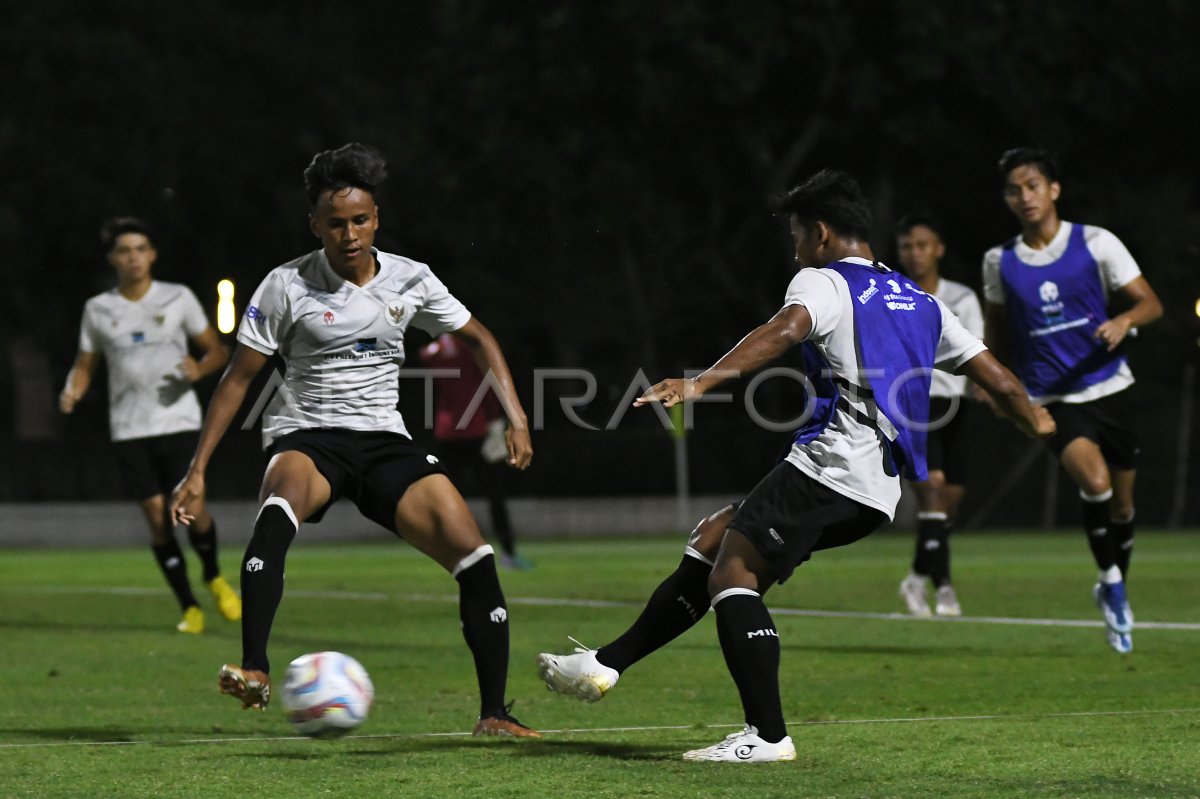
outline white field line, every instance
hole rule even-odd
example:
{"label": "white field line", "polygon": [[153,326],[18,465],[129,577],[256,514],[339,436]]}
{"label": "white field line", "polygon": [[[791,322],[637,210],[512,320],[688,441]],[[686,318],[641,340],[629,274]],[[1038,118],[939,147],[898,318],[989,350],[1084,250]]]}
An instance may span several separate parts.
{"label": "white field line", "polygon": [[[1105,624],[1100,620],[1047,619],[979,616],[917,618],[908,614],[785,608],[771,608],[771,613],[781,616],[936,623],[959,623],[1078,628],[1102,628]],[[285,592],[287,597],[307,599],[363,601],[384,601],[458,603],[458,596],[430,594],[390,595],[382,592],[360,592],[295,590]],[[161,588],[84,586],[44,586],[27,588],[13,587],[0,587],[0,591],[19,591],[23,593],[136,595],[157,595],[163,593]],[[508,599],[509,604],[548,607],[611,608],[641,608],[643,603],[619,601],[559,598],[516,597]],[[1137,621],[1136,631],[1155,630],[1200,631],[1200,623]]]}
{"label": "white field line", "polygon": [[[978,715],[794,721],[787,724],[794,727],[924,723],[929,722],[1010,721],[1029,721],[1072,718],[1175,715],[1200,713],[1200,708],[1180,708],[1176,709],[1109,711],[1092,711],[1016,714],[982,714]],[[312,740],[302,736],[260,736],[255,737],[171,739],[128,741],[78,741],[15,743],[0,743],[0,750],[76,747],[110,747],[172,745],[203,745],[245,743],[270,743]],[[676,731],[701,731],[705,729],[739,728],[742,724],[718,723],[699,726],[694,724],[680,725],[630,726],[587,728],[543,729],[541,733],[557,735]],[[472,733],[464,731],[448,732],[404,733],[368,735],[349,735],[339,740],[367,741],[382,740],[414,740],[440,738],[469,737]]]}

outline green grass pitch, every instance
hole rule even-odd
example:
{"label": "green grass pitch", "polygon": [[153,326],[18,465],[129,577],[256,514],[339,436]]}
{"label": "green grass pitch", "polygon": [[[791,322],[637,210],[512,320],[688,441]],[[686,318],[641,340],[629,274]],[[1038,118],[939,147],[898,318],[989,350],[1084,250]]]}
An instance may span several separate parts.
{"label": "green grass pitch", "polygon": [[[287,590],[270,647],[277,675],[294,656],[324,648],[346,651],[367,666],[378,692],[371,719],[350,738],[329,742],[295,738],[279,709],[245,713],[215,689],[217,667],[240,657],[240,627],[220,619],[202,594],[209,628],[201,637],[176,634],[177,612],[146,550],[8,551],[0,555],[0,664],[5,700],[0,706],[0,797],[249,797],[546,797],[1198,797],[1200,789],[1200,535],[1140,533],[1129,591],[1138,622],[1133,655],[1109,651],[1098,626],[999,624],[1000,618],[1099,622],[1090,598],[1093,571],[1082,534],[963,534],[954,539],[956,581],[966,621],[919,621],[881,615],[901,610],[895,591],[909,561],[910,537],[883,531],[852,547],[819,554],[767,597],[771,608],[831,611],[848,615],[776,615],[783,648],[782,697],[799,758],[793,763],[750,765],[684,763],[680,752],[715,742],[740,725],[739,705],[717,644],[711,614],[678,642],[632,668],[604,701],[592,706],[547,692],[533,670],[536,652],[568,650],[567,634],[597,646],[624,629],[658,581],[677,563],[683,542],[677,538],[528,542],[524,552],[538,564],[533,572],[503,573],[513,633],[510,691],[518,718],[548,733],[542,741],[476,740],[467,735],[477,711],[473,673],[459,630],[454,581],[409,548],[381,537],[377,543],[319,547],[299,539],[288,558]],[[233,577],[240,553],[227,546],[222,559]]]}

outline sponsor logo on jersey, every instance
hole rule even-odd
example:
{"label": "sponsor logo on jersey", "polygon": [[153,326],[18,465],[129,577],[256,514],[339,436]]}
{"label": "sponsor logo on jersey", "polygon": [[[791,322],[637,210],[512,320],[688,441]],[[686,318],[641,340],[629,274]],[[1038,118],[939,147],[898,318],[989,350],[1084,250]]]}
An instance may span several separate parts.
{"label": "sponsor logo on jersey", "polygon": [[773,528],[768,528],[768,533],[772,539],[781,545],[783,545],[784,541],[777,531]]}
{"label": "sponsor logo on jersey", "polygon": [[426,456],[426,459],[429,464],[437,464],[439,461],[437,457],[431,454]]}
{"label": "sponsor logo on jersey", "polygon": [[1059,287],[1052,281],[1047,280],[1038,286],[1038,294],[1042,303],[1041,309],[1047,324],[1055,324],[1063,322],[1065,318],[1064,311],[1066,306],[1060,299]]}
{"label": "sponsor logo on jersey", "polygon": [[145,343],[145,333],[142,331],[135,331],[131,333],[131,338],[133,343]]}
{"label": "sponsor logo on jersey", "polygon": [[390,325],[394,327],[399,326],[405,317],[407,312],[407,308],[403,302],[397,301],[393,301],[387,305],[387,320]]}
{"label": "sponsor logo on jersey", "polygon": [[354,347],[354,351],[361,352],[374,351],[377,347],[377,337],[372,337],[370,338],[358,339]]}
{"label": "sponsor logo on jersey", "polygon": [[915,300],[912,295],[904,293],[906,289],[911,289],[912,287],[906,284],[903,288],[895,279],[890,279],[886,281],[891,289],[891,293],[885,295],[886,307],[891,310],[911,311],[915,310]]}
{"label": "sponsor logo on jersey", "polygon": [[877,288],[875,279],[871,278],[869,287],[858,295],[857,299],[860,304],[864,304],[873,296],[878,293],[879,289]]}
{"label": "sponsor logo on jersey", "polygon": [[153,317],[154,322],[161,327],[165,322],[165,315],[160,314]]}
{"label": "sponsor logo on jersey", "polygon": [[327,310],[323,315],[322,319],[325,325],[331,325],[335,322],[335,317],[332,311]]}
{"label": "sponsor logo on jersey", "polygon": [[251,320],[257,320],[265,317],[265,314],[256,306],[250,305],[246,311],[246,317]]}

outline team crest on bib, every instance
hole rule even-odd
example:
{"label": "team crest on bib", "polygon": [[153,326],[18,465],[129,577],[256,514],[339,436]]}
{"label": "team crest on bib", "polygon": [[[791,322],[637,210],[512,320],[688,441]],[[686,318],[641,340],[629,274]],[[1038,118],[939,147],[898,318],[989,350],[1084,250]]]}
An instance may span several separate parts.
{"label": "team crest on bib", "polygon": [[165,321],[165,315],[156,315],[152,318],[157,325],[162,326]]}
{"label": "team crest on bib", "polygon": [[387,322],[394,327],[398,327],[403,321],[407,313],[407,308],[405,304],[397,300],[388,304],[386,309],[387,313]]}

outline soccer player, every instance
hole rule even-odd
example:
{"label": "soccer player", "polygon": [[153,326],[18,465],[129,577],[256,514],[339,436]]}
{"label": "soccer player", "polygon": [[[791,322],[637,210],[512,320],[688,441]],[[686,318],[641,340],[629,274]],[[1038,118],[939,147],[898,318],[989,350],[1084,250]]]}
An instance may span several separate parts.
{"label": "soccer player", "polygon": [[440,455],[457,483],[461,486],[464,477],[471,476],[487,496],[492,527],[501,547],[500,565],[513,570],[528,570],[534,565],[518,553],[506,500],[506,470],[502,462],[506,456],[505,436],[506,420],[495,394],[488,388],[471,351],[450,334],[442,334],[419,351],[422,362],[430,368],[453,371],[455,375],[438,378],[434,383],[435,398],[434,433]]}
{"label": "soccer player", "polygon": [[[87,392],[102,354],[108,369],[110,432],[126,497],[138,503],[149,526],[152,552],[184,614],[176,629],[194,635],[204,631],[204,615],[190,586],[185,559],[176,539],[166,500],[180,471],[186,468],[201,422],[201,408],[192,384],[221,369],[230,357],[192,291],[183,285],[154,280],[151,271],[158,256],[151,228],[139,219],[125,217],[109,220],[100,231],[107,261],[117,273],[118,287],[89,299],[84,308],[77,356],[59,398],[60,411],[69,415]],[[232,621],[241,617],[241,600],[220,574],[215,523],[202,502],[195,508],[195,523],[187,529],[189,539],[202,564],[203,576],[223,616]],[[188,340],[204,353],[198,362],[189,354]]]}
{"label": "soccer player", "polygon": [[[1060,220],[1056,206],[1062,192],[1056,160],[1046,151],[1020,147],[1003,153],[999,165],[1004,201],[1021,225],[1020,235],[988,251],[983,258],[983,286],[985,302],[985,341],[999,353],[1007,343],[1013,365],[1036,403],[1047,407],[1057,422],[1057,433],[1047,442],[1081,492],[1084,530],[1100,575],[1092,594],[1104,617],[1108,642],[1119,654],[1132,651],[1133,617],[1127,600],[1126,581],[1134,542],[1134,489],[1139,441],[1131,426],[1135,411],[1127,390],[1134,380],[1121,345],[1131,330],[1160,318],[1163,306],[1125,246],[1107,229]],[[1110,318],[1107,306],[1113,293],[1129,303],[1129,309]]]}
{"label": "soccer player", "polygon": [[344,495],[353,501],[363,515],[399,536],[443,567],[459,584],[461,629],[474,659],[481,699],[476,735],[540,736],[511,716],[505,703],[509,648],[508,615],[491,547],[485,544],[469,510],[437,459],[412,443],[398,410],[398,376],[406,328],[413,324],[435,336],[450,331],[474,353],[482,368],[495,375],[510,426],[505,436],[509,465],[524,470],[533,456],[527,424],[504,357],[494,337],[425,265],[372,247],[380,218],[374,195],[386,176],[386,163],[377,151],[357,143],[318,153],[304,172],[312,232],[322,247],[270,271],[256,291],[239,327],[238,347],[213,396],[191,466],[173,494],[171,510],[181,522],[191,521],[193,504],[204,496],[205,472],[213,452],[244,399],[249,384],[275,352],[286,364],[284,382],[261,422],[269,460],[260,491],[261,508],[242,562],[241,583],[244,605],[241,665],[227,664],[218,672],[220,689],[250,707],[265,709],[270,699],[268,640],[275,613],[282,597],[286,553],[302,522],[318,523],[330,505]]}
{"label": "soccer player", "polygon": [[815,551],[846,545],[866,536],[894,514],[902,478],[926,480],[924,423],[929,411],[929,370],[938,362],[961,370],[993,397],[998,408],[1030,436],[1045,436],[1054,430],[1047,411],[1030,405],[1022,385],[963,327],[945,305],[874,259],[868,241],[870,209],[856,182],[844,173],[825,169],[782,197],[778,208],[789,219],[799,271],[789,285],[782,310],[750,333],[712,367],[692,379],[667,379],[651,387],[635,404],[662,402],[665,406],[696,400],[726,380],[763,367],[797,344],[802,346],[810,386],[807,420],[798,430],[789,454],[740,502],[704,519],[691,535],[679,566],[655,591],[641,615],[626,632],[606,647],[565,656],[539,655],[538,669],[550,688],[594,702],[610,690],[624,670],[690,628],[711,607],[716,611],[719,642],[743,704],[746,727],[715,745],[684,754],[689,761],[762,762],[796,759],[796,750],[785,728],[778,683],[781,638],[761,597],[774,582],[782,582]]}
{"label": "soccer player", "polygon": [[[951,579],[949,534],[960,503],[965,495],[964,482],[969,460],[966,424],[968,409],[963,402],[969,395],[966,377],[935,370],[932,375],[927,452],[928,479],[914,484],[918,505],[918,529],[915,552],[910,572],[900,584],[899,593],[911,614],[922,617],[932,615],[926,593],[931,581],[935,591],[935,612],[940,616],[961,616],[961,609]],[[901,269],[923,291],[941,300],[955,315],[966,330],[978,339],[983,337],[983,318],[980,304],[973,290],[963,284],[940,277],[940,264],[945,252],[939,224],[931,216],[907,215],[897,225],[897,247]]]}

